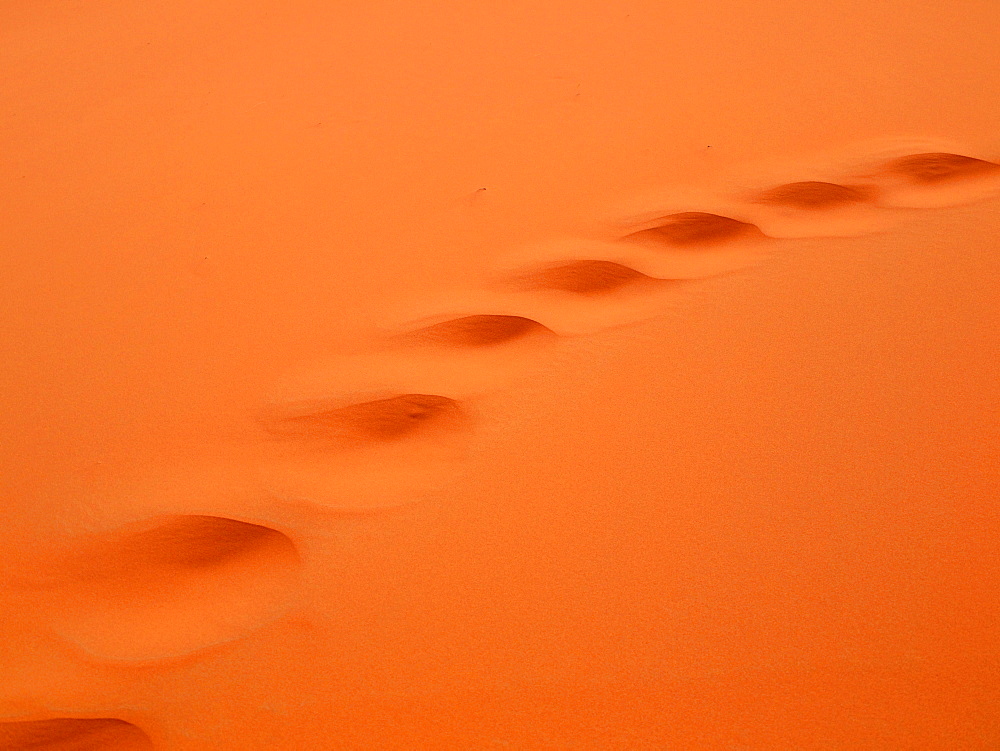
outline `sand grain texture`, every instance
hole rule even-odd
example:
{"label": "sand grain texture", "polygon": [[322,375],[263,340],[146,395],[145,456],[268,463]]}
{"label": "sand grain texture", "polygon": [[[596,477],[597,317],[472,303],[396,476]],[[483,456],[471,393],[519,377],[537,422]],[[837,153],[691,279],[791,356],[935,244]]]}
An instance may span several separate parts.
{"label": "sand grain texture", "polygon": [[989,751],[1000,747],[997,406],[1000,402],[1000,134],[997,3],[655,1],[350,3],[114,0],[103,4],[8,2],[0,9],[0,179],[0,339],[3,447],[0,451],[0,748],[188,751],[471,750],[562,751],[903,749]]}

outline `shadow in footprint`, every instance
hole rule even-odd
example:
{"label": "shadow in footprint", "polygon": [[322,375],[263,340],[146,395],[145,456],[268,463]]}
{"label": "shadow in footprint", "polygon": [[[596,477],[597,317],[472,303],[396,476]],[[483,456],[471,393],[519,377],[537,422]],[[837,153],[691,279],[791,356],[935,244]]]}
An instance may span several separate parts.
{"label": "shadow in footprint", "polygon": [[142,730],[128,722],[111,718],[89,719],[62,718],[47,720],[0,723],[0,751],[149,751],[154,747],[150,739]]}
{"label": "shadow in footprint", "polygon": [[54,632],[92,655],[106,659],[142,661],[175,657],[239,638],[285,614],[294,604],[298,591],[299,557],[293,542],[281,532],[259,525],[214,516],[188,515],[163,517],[81,542],[61,561],[39,589]]}
{"label": "shadow in footprint", "polygon": [[550,290],[588,296],[595,296],[638,287],[648,287],[660,281],[626,265],[606,260],[580,260],[567,263],[542,267],[515,275],[509,280],[517,287],[524,290]]}
{"label": "shadow in footprint", "polygon": [[260,425],[269,438],[267,458],[262,467],[264,482],[272,495],[293,502],[349,513],[371,513],[421,500],[422,496],[459,476],[461,461],[465,457],[475,418],[465,402],[433,393],[405,393],[351,403],[333,397],[289,402],[264,409]]}
{"label": "shadow in footprint", "polygon": [[879,162],[865,177],[873,179],[880,185],[880,202],[887,206],[905,208],[934,208],[973,203],[1000,192],[1000,164],[983,159],[950,152],[925,152],[906,155]]}
{"label": "shadow in footprint", "polygon": [[265,429],[273,435],[284,438],[314,440],[346,446],[389,442],[433,434],[443,431],[452,432],[464,423],[465,414],[456,400],[444,396],[428,394],[404,394],[396,396],[342,406],[306,405],[295,409],[293,414],[272,413],[264,418]]}
{"label": "shadow in footprint", "polygon": [[989,161],[959,154],[940,152],[930,152],[905,156],[891,160],[883,164],[882,170],[885,174],[901,178],[915,185],[931,186],[958,180],[981,177],[1000,173],[1000,165]]}
{"label": "shadow in footprint", "polygon": [[468,349],[488,348],[517,341],[546,336],[554,336],[554,332],[536,321],[526,317],[514,315],[499,315],[481,314],[461,317],[430,325],[402,335],[401,340],[408,344],[426,346],[444,347]]}
{"label": "shadow in footprint", "polygon": [[[749,265],[747,258],[730,257],[716,258],[716,264],[705,264],[701,253],[693,264],[687,251],[676,254],[688,256],[688,264],[667,263],[666,276],[656,274],[655,269],[665,252],[645,253],[635,248],[627,249],[621,243],[605,247],[610,258],[558,258],[525,258],[498,271],[491,284],[518,301],[517,305],[535,319],[542,320],[559,335],[569,337],[587,335],[640,323],[664,315],[687,309],[710,289],[709,280],[730,276]],[[647,274],[634,266],[653,267]],[[670,268],[680,268],[680,274],[669,274]]]}
{"label": "shadow in footprint", "polygon": [[873,190],[868,186],[852,186],[820,181],[801,181],[782,185],[760,192],[756,198],[757,203],[806,211],[820,211],[842,208],[870,202],[873,197]]}
{"label": "shadow in footprint", "polygon": [[754,220],[766,235],[773,238],[790,238],[836,236],[856,236],[883,229],[889,218],[878,206],[879,190],[872,184],[843,184],[835,182],[812,180],[784,183],[768,189],[745,192],[745,199],[753,208]]}
{"label": "shadow in footprint", "polygon": [[668,215],[652,222],[653,226],[626,235],[622,240],[628,242],[638,242],[667,245],[677,247],[690,247],[713,246],[737,240],[763,238],[763,233],[755,225],[729,217],[711,213],[692,211]]}

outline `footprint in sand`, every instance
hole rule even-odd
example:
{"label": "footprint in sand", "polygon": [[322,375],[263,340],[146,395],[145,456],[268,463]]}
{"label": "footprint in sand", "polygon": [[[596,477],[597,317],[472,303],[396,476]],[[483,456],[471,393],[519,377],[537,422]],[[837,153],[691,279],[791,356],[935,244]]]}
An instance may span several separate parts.
{"label": "footprint in sand", "polygon": [[342,406],[315,405],[309,409],[291,413],[272,415],[265,427],[275,436],[303,440],[313,440],[329,446],[363,446],[370,443],[381,444],[442,431],[451,431],[460,427],[464,417],[463,410],[455,399],[439,395],[410,393]]}
{"label": "footprint in sand", "polygon": [[334,514],[370,514],[420,501],[458,478],[477,420],[476,399],[501,387],[502,377],[496,370],[482,369],[476,361],[452,362],[438,351],[468,348],[475,351],[501,347],[504,339],[531,336],[518,326],[487,326],[464,331],[462,326],[441,328],[425,348],[407,352],[412,342],[401,349],[331,355],[330,359],[301,366],[275,385],[256,419],[260,434],[254,467],[247,467],[272,503],[299,508],[307,507]]}
{"label": "footprint in sand", "polygon": [[174,658],[238,639],[287,614],[296,604],[299,592],[300,563],[297,548],[285,534],[270,528],[233,519],[198,515],[176,515],[153,519],[66,542],[60,554],[40,565],[18,585],[43,615],[52,631],[90,656],[117,661],[147,661]]}
{"label": "footprint in sand", "polygon": [[713,213],[697,211],[685,211],[657,218],[651,222],[651,226],[631,233],[622,238],[622,242],[638,242],[656,246],[664,246],[672,248],[689,248],[710,247],[740,239],[763,239],[764,235],[759,228],[751,223]]}
{"label": "footprint in sand", "polygon": [[1000,163],[959,153],[939,152],[909,154],[884,160],[874,166],[867,176],[880,186],[882,203],[889,206],[920,208],[944,207],[975,202],[1000,192]]}
{"label": "footprint in sand", "polygon": [[710,280],[732,274],[751,264],[721,264],[718,270],[682,268],[672,273],[661,260],[642,257],[643,249],[631,248],[626,244],[600,244],[567,240],[558,248],[540,248],[531,260],[520,259],[503,270],[494,272],[487,282],[497,296],[504,296],[509,303],[516,300],[519,307],[564,337],[577,337],[614,329],[690,307]]}
{"label": "footprint in sand", "polygon": [[118,719],[106,718],[89,719],[67,718],[0,723],[0,751],[150,751],[155,747],[148,735],[133,724]]}
{"label": "footprint in sand", "polygon": [[885,229],[892,219],[879,204],[879,189],[874,185],[860,181],[803,180],[774,185],[768,188],[743,190],[739,195],[748,204],[748,211],[754,214],[756,222],[772,237],[789,239],[824,237],[858,236]]}
{"label": "footprint in sand", "polygon": [[957,180],[973,179],[987,175],[994,175],[1000,168],[1000,164],[964,155],[938,152],[907,155],[891,160],[882,165],[882,173],[913,184],[929,186],[939,185]]}
{"label": "footprint in sand", "polygon": [[757,195],[756,199],[760,204],[804,211],[826,211],[873,202],[876,193],[870,185],[845,185],[829,182],[812,180],[806,181],[794,182],[764,190]]}
{"label": "footprint in sand", "polygon": [[408,344],[452,348],[473,348],[490,347],[551,334],[551,330],[536,321],[524,316],[493,314],[474,314],[451,319],[419,328],[402,336],[400,341]]}
{"label": "footprint in sand", "polygon": [[543,265],[532,271],[524,271],[509,281],[519,282],[521,287],[528,290],[551,290],[586,296],[604,295],[612,292],[643,287],[651,287],[660,281],[633,268],[613,261],[598,259],[586,259]]}

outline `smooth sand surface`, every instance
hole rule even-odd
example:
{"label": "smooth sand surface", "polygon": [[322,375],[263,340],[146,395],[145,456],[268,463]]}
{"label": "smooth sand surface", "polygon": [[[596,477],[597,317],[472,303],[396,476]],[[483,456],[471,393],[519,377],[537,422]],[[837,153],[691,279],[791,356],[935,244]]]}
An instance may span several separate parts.
{"label": "smooth sand surface", "polygon": [[829,749],[1000,749],[999,363],[1000,339],[1000,7],[992,0],[794,3],[787,0],[508,2],[71,2],[10,0],[0,10],[2,386],[4,390],[0,564],[0,749],[155,749],[163,751]]}

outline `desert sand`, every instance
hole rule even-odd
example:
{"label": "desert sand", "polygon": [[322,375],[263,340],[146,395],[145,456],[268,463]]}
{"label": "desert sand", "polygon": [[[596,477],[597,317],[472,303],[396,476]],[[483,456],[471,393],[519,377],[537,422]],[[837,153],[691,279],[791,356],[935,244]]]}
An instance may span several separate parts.
{"label": "desert sand", "polygon": [[70,2],[10,0],[0,8],[2,167],[3,524],[0,528],[0,749],[208,751],[449,750],[985,750],[1000,748],[999,402],[1000,392],[1000,6],[991,0],[942,3],[768,0],[509,2]]}

